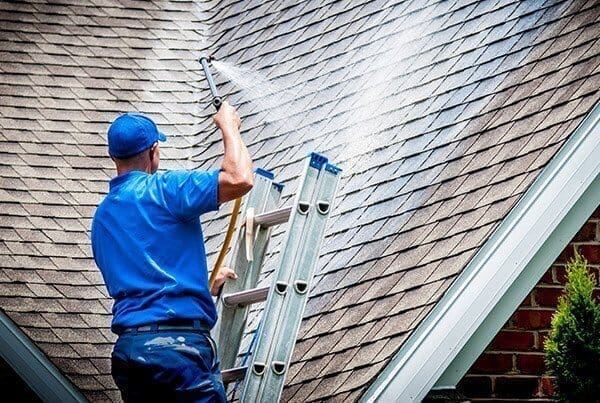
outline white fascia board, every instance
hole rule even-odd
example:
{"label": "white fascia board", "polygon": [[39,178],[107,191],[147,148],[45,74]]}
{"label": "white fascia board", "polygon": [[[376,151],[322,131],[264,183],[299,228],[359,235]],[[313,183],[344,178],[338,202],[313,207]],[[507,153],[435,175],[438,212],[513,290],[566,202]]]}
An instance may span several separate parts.
{"label": "white fascia board", "polygon": [[[454,361],[474,335],[483,349],[495,332],[478,332],[490,317],[504,315],[494,321],[502,326],[536,282],[532,283],[534,276],[527,274],[526,267],[538,266],[539,278],[600,202],[600,105],[596,105],[428,315],[371,385],[361,400],[363,402],[420,402],[437,383],[439,387],[453,387],[465,372],[461,373],[468,360]],[[544,245],[553,245],[556,248],[543,257]],[[445,373],[452,363],[462,362],[452,373]],[[473,351],[465,355],[474,360],[478,356]],[[503,309],[497,309],[501,301],[509,302]],[[519,284],[519,281],[528,278],[527,284]],[[511,311],[507,309],[510,304],[515,308]],[[438,383],[444,373],[447,377]]]}
{"label": "white fascia board", "polygon": [[470,337],[459,353],[440,377],[432,389],[453,389],[484,350],[531,290],[532,290],[568,243],[581,228],[590,215],[600,205],[600,174],[592,183],[534,256],[517,278],[510,286],[492,310]]}
{"label": "white fascia board", "polygon": [[71,383],[32,342],[12,321],[4,312],[0,311],[0,355],[38,396],[43,402],[81,403],[88,401]]}

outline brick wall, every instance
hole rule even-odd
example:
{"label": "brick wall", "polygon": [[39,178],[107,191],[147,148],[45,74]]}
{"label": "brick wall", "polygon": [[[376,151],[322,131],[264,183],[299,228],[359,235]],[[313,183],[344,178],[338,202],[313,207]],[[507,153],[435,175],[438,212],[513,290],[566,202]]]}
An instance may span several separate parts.
{"label": "brick wall", "polygon": [[474,402],[481,401],[552,401],[553,392],[552,379],[545,375],[546,369],[544,363],[543,343],[549,331],[551,318],[557,305],[558,298],[562,293],[566,278],[566,263],[573,255],[575,245],[588,261],[591,272],[598,278],[600,273],[600,206],[565,249],[478,359],[458,385],[465,397]]}

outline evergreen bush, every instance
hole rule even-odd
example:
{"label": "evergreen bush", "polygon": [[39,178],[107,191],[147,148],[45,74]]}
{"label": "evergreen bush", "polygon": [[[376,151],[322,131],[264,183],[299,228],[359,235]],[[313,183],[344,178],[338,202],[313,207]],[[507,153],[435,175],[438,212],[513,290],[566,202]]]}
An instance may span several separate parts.
{"label": "evergreen bush", "polygon": [[564,295],[560,297],[557,311],[553,316],[550,334],[545,343],[546,363],[551,375],[556,376],[557,396],[563,402],[600,402],[600,304],[592,298],[596,281],[595,277],[589,273],[586,260],[575,250],[575,258],[571,260],[567,266],[567,282]]}

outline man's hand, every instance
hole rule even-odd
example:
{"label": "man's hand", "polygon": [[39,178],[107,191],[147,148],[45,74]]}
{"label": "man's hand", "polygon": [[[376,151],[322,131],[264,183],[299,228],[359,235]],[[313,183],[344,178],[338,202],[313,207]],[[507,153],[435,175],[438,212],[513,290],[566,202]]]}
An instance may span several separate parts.
{"label": "man's hand", "polygon": [[241,121],[239,116],[235,107],[229,105],[227,101],[223,101],[221,106],[218,111],[213,117],[214,122],[219,129],[224,132],[238,131],[241,125]]}
{"label": "man's hand", "polygon": [[210,291],[213,296],[217,296],[222,285],[229,279],[237,279],[237,275],[235,273],[231,268],[227,267],[221,267],[213,285]]}

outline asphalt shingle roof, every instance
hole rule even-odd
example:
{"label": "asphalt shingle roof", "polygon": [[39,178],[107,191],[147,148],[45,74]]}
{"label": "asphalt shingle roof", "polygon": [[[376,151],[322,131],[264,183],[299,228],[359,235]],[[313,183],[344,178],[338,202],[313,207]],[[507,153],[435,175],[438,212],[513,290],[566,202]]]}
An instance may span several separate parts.
{"label": "asphalt shingle roof", "polygon": [[[33,2],[0,2],[0,235],[0,306],[91,400],[119,399],[110,375],[109,356],[114,337],[109,330],[111,302],[91,258],[88,233],[92,214],[114,172],[104,143],[106,126],[119,112],[135,110],[151,115],[171,138],[161,148],[164,168],[218,168],[222,146],[209,118],[212,112],[197,59],[201,49],[210,48],[216,57],[267,77],[278,94],[269,96],[263,89],[241,90],[217,72],[218,87],[239,107],[246,140],[258,166],[273,170],[286,185],[285,199],[295,191],[303,157],[312,150],[323,152],[344,169],[335,209],[328,228],[283,396],[284,400],[356,400],[438,300],[598,99],[600,34],[598,2],[581,1],[333,1],[143,2],[98,1],[86,6],[67,0],[56,6]],[[206,218],[204,230],[212,261],[222,239],[227,208]],[[283,234],[281,229],[274,236],[265,267],[275,265]]]}
{"label": "asphalt shingle roof", "polygon": [[205,44],[205,10],[192,2],[125,3],[100,1],[83,7],[79,1],[66,1],[55,5],[33,2],[1,2],[0,7],[0,98],[0,234],[0,306],[77,386],[92,400],[118,400],[118,394],[110,376],[109,359],[114,337],[109,330],[111,305],[100,274],[92,261],[88,230],[95,207],[107,190],[107,180],[115,173],[105,145],[106,125],[120,112],[137,110],[151,115],[171,137],[161,153],[166,167],[191,167],[188,159],[197,136],[195,128],[201,95],[198,79],[197,50]]}

